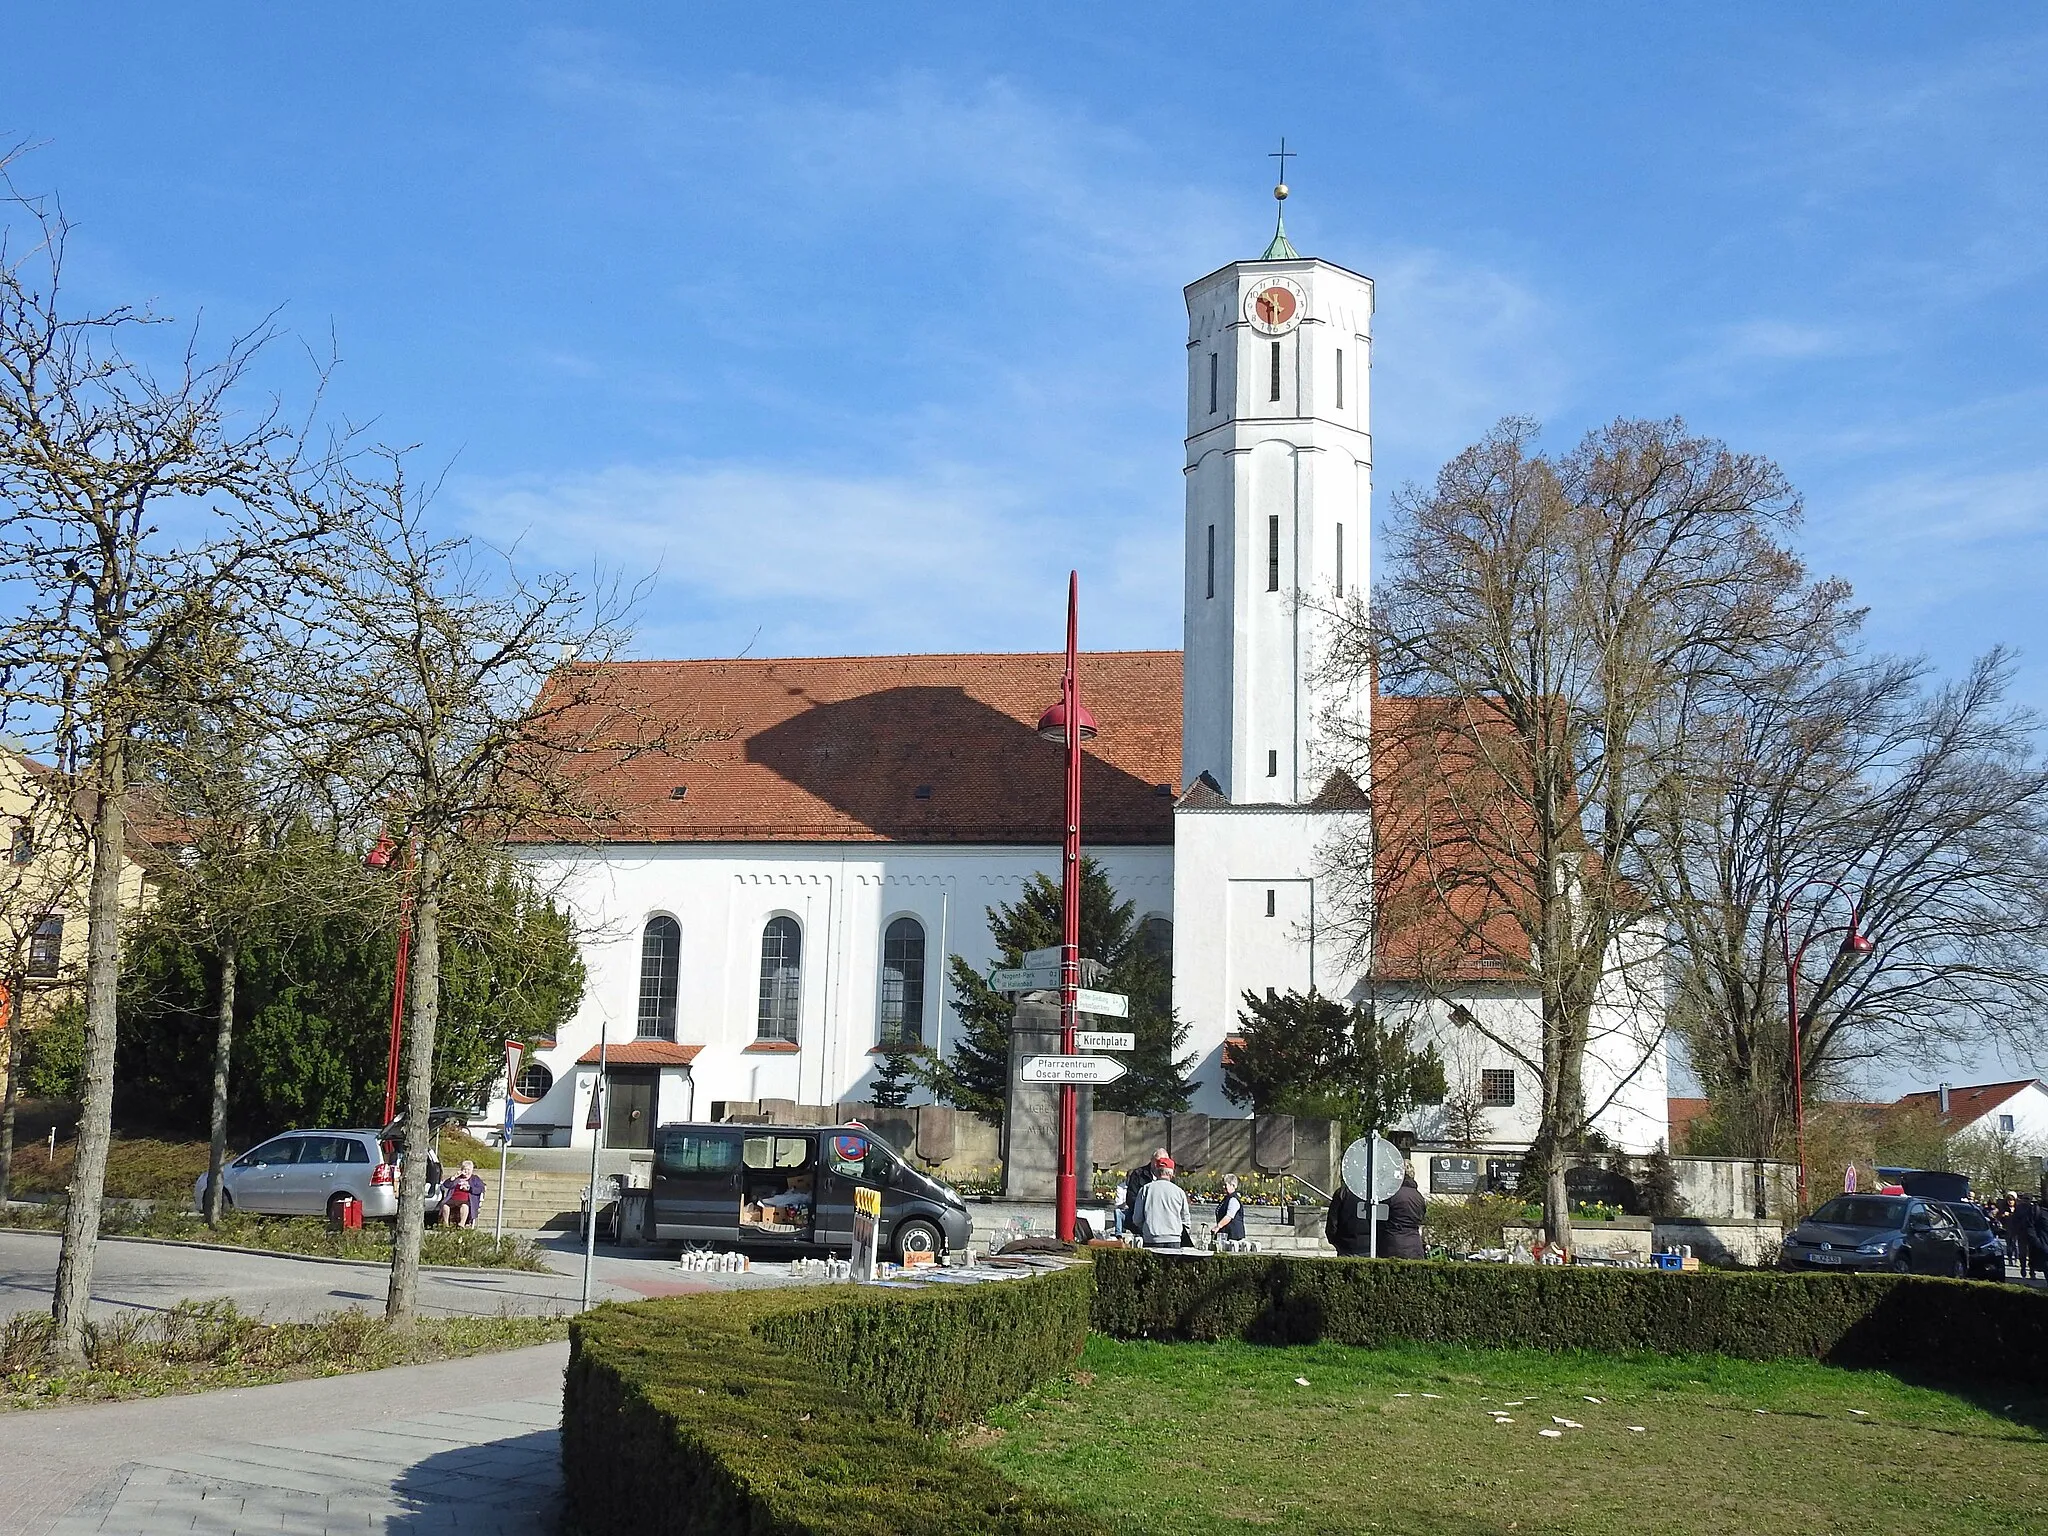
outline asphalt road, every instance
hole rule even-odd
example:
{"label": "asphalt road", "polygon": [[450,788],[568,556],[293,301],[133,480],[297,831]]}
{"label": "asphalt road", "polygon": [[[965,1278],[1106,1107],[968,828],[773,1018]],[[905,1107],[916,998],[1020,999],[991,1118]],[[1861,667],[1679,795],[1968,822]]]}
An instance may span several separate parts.
{"label": "asphalt road", "polygon": [[[223,1247],[180,1246],[105,1238],[98,1249],[93,1291],[96,1310],[164,1310],[183,1299],[232,1298],[241,1309],[277,1320],[305,1319],[351,1307],[381,1310],[388,1288],[387,1266],[267,1256]],[[582,1285],[580,1252],[549,1251],[550,1273],[487,1269],[422,1271],[419,1308],[425,1315],[533,1315],[578,1310]],[[49,1308],[60,1248],[58,1234],[0,1229],[0,1316]],[[624,1300],[707,1288],[680,1280],[672,1259],[646,1252],[639,1256],[601,1255],[594,1270],[593,1301]]]}

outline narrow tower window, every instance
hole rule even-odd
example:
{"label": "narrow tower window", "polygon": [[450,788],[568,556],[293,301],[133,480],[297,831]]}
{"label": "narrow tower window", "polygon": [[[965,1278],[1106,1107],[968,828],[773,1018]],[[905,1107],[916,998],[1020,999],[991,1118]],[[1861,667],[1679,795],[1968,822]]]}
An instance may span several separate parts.
{"label": "narrow tower window", "polygon": [[1277,403],[1281,398],[1281,343],[1277,339],[1271,343],[1270,360],[1270,400]]}
{"label": "narrow tower window", "polygon": [[1212,352],[1208,357],[1208,391],[1209,395],[1208,408],[1210,414],[1217,414],[1219,398],[1219,355]]}
{"label": "narrow tower window", "polygon": [[1343,349],[1337,349],[1335,353],[1335,407],[1341,411],[1345,403],[1345,362]]}
{"label": "narrow tower window", "polygon": [[1278,772],[1277,750],[1269,750],[1268,758],[1267,777],[1272,778],[1277,778]]}
{"label": "narrow tower window", "polygon": [[1344,526],[1339,522],[1335,527],[1335,593],[1340,599],[1344,591]]}
{"label": "narrow tower window", "polygon": [[1214,524],[1207,526],[1206,571],[1206,597],[1213,600],[1215,593],[1215,581],[1216,529]]}
{"label": "narrow tower window", "polygon": [[1269,516],[1268,590],[1275,592],[1280,591],[1280,519],[1278,515]]}
{"label": "narrow tower window", "polygon": [[1266,892],[1266,916],[1270,918],[1276,916],[1276,891],[1270,887]]}

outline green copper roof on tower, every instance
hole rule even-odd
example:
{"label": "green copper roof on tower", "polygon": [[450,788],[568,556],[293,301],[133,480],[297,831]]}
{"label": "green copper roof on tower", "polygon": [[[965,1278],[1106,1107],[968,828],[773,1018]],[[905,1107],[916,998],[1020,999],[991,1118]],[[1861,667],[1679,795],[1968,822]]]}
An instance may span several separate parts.
{"label": "green copper roof on tower", "polygon": [[1284,226],[1284,202],[1290,193],[1286,181],[1286,162],[1294,153],[1286,150],[1283,136],[1279,151],[1268,157],[1278,159],[1280,163],[1280,175],[1273,194],[1279,206],[1276,210],[1276,228],[1274,236],[1260,259],[1266,261],[1299,259],[1299,254],[1287,239]]}
{"label": "green copper roof on tower", "polygon": [[1260,259],[1266,261],[1298,259],[1299,255],[1286,236],[1283,216],[1276,221],[1276,230],[1273,238]]}

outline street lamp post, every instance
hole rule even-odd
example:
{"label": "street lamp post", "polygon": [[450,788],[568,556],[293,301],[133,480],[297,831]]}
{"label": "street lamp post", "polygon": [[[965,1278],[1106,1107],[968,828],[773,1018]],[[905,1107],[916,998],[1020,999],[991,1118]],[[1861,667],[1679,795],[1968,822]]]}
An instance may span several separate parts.
{"label": "street lamp post", "polygon": [[383,1125],[390,1126],[395,1119],[399,1077],[402,1012],[409,965],[412,901],[410,852],[411,840],[409,836],[402,842],[383,834],[363,860],[371,870],[383,870],[397,860],[401,884],[399,918],[388,1048],[386,1092]]}
{"label": "street lamp post", "polygon": [[[1850,900],[1841,882],[1812,879],[1799,886],[1781,902],[1779,917],[1787,985],[1789,1036],[1795,1091],[1795,1118],[1798,1162],[1797,1195],[1801,1210],[1806,1208],[1808,1190],[1803,1085],[1803,1033],[1798,997],[1798,972],[1808,945],[1820,934],[1834,929],[1811,929],[1794,953],[1790,942],[1789,913],[1793,901],[1807,889],[1818,886]],[[1873,951],[1875,944],[1859,927],[1859,909],[1851,899],[1850,915],[1838,956],[1864,957]]]}
{"label": "street lamp post", "polygon": [[[1077,1003],[1076,992],[1079,982],[1079,927],[1081,900],[1081,839],[1082,742],[1098,735],[1095,721],[1081,705],[1078,690],[1077,643],[1078,572],[1070,572],[1065,664],[1060,700],[1038,720],[1039,736],[1063,744],[1066,750],[1065,819],[1062,876],[1063,930],[1060,994],[1063,1055],[1076,1054]],[[1074,1083],[1060,1084],[1056,1191],[1056,1231],[1061,1242],[1074,1240],[1077,1213],[1078,1089]]]}

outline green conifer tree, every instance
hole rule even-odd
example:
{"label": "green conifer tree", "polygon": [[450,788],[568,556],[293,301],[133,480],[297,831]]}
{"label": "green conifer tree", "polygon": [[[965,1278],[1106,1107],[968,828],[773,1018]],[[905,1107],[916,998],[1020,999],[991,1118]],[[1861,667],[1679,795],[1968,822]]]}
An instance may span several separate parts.
{"label": "green conifer tree", "polygon": [[[1197,1058],[1182,1054],[1189,1031],[1171,1009],[1171,949],[1137,923],[1135,904],[1119,901],[1099,862],[1084,855],[1081,872],[1080,952],[1103,965],[1098,988],[1130,997],[1130,1018],[1124,1023],[1136,1037],[1136,1050],[1121,1055],[1129,1070],[1119,1082],[1094,1089],[1095,1108],[1141,1114],[1183,1112],[1198,1085],[1186,1079]],[[953,1051],[943,1060],[928,1060],[918,1072],[937,1099],[1000,1124],[1006,1104],[1009,1027],[1015,1005],[1010,997],[992,990],[961,956],[950,959],[950,979],[960,1028]],[[988,926],[1005,966],[1017,966],[1026,951],[1058,945],[1062,937],[1062,895],[1059,883],[1040,873],[1028,883],[1019,901],[987,909]]]}

